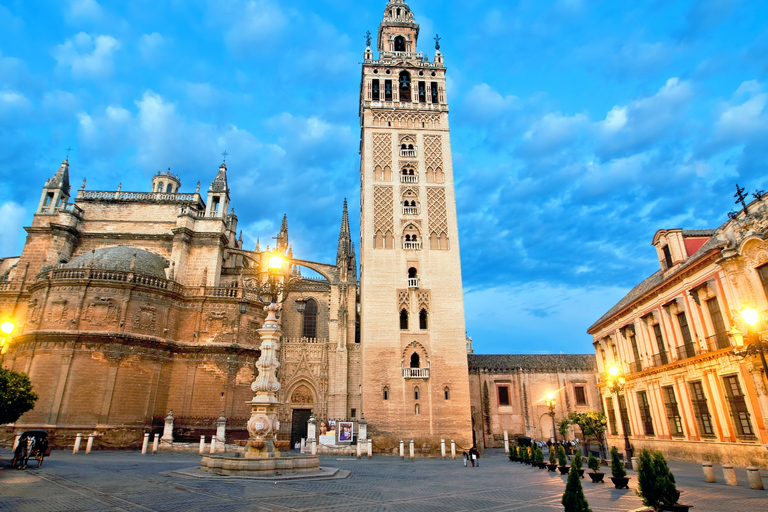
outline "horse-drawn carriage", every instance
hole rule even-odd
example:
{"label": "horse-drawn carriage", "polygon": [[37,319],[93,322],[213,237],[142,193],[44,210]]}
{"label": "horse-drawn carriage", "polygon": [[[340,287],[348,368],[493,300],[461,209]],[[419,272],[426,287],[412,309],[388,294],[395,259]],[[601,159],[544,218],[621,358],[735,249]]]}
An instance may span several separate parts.
{"label": "horse-drawn carriage", "polygon": [[50,455],[51,451],[48,444],[48,433],[44,430],[29,430],[21,434],[19,441],[14,453],[14,457],[12,463],[12,468],[26,469],[30,458],[36,459],[38,463],[37,467],[41,466],[45,457]]}

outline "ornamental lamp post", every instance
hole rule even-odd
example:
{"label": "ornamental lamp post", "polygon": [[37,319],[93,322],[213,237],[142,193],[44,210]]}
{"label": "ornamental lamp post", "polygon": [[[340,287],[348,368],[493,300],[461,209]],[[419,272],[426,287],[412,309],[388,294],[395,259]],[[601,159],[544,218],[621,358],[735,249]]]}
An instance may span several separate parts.
{"label": "ornamental lamp post", "polygon": [[545,403],[549,409],[549,414],[552,419],[553,428],[554,444],[557,444],[557,429],[555,421],[555,415],[556,397],[554,392],[548,392],[545,399]]}
{"label": "ornamental lamp post", "polygon": [[757,310],[753,308],[746,308],[741,310],[741,315],[744,321],[749,327],[748,331],[749,338],[754,340],[754,344],[750,344],[742,354],[743,356],[754,355],[759,355],[762,363],[764,376],[768,380],[768,361],[767,363],[761,333],[755,330],[753,338],[752,331],[760,320],[760,316]]}
{"label": "ornamental lamp post", "polygon": [[[608,373],[606,382],[606,386],[609,391],[617,396],[625,388],[626,381],[619,368],[616,364],[609,366]],[[626,460],[625,464],[630,464],[633,453],[633,449],[629,439],[628,429],[626,424],[625,415],[620,412],[621,422],[624,435]]]}
{"label": "ornamental lamp post", "polygon": [[[0,355],[4,355],[7,351],[11,339],[11,335],[17,326],[10,320],[6,320],[0,323],[0,332],[2,332],[2,336],[0,336]],[[2,360],[0,357],[0,363]]]}

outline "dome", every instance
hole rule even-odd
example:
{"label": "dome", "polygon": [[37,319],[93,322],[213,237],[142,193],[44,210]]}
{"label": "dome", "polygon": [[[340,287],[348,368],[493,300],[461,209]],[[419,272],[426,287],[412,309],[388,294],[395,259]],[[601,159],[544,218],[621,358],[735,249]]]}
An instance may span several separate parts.
{"label": "dome", "polygon": [[[63,265],[63,268],[78,268],[91,267],[100,269],[122,271],[130,271],[155,277],[166,278],[165,270],[169,265],[168,261],[159,255],[142,249],[126,246],[113,246],[90,251],[74,258]],[[133,270],[131,267],[133,261]]]}

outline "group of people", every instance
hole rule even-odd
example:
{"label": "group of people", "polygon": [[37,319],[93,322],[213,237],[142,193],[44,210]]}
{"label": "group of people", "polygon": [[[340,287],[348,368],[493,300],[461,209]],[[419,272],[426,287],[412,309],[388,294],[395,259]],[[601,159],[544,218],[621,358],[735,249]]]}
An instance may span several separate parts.
{"label": "group of people", "polygon": [[473,446],[467,451],[463,452],[464,460],[464,467],[468,467],[468,462],[471,462],[471,466],[474,467],[479,466],[479,453],[475,446]]}

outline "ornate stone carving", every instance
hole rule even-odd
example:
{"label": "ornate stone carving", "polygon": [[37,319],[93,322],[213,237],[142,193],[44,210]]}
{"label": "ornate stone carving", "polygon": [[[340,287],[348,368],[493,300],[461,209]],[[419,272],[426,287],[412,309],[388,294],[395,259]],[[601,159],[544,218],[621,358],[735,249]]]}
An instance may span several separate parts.
{"label": "ornate stone carving", "polygon": [[376,186],[374,189],[374,233],[381,236],[386,239],[394,236],[394,205],[393,188],[390,186]]}
{"label": "ornate stone carving", "polygon": [[378,167],[383,170],[387,167],[392,168],[393,159],[392,142],[392,134],[373,134],[373,164],[374,168]]}
{"label": "ornate stone carving", "polygon": [[290,401],[293,404],[312,404],[314,401],[312,392],[304,385],[299,385],[294,391],[291,396]]}
{"label": "ornate stone carving", "polygon": [[110,298],[95,297],[93,302],[88,304],[85,312],[84,319],[93,326],[102,326],[117,322],[119,319],[121,307]]}
{"label": "ornate stone carving", "polygon": [[398,290],[398,311],[405,309],[410,311],[410,292],[407,290]]}
{"label": "ornate stone carving", "polygon": [[36,323],[39,321],[40,309],[37,299],[31,299],[27,304],[26,323]]}
{"label": "ornate stone carving", "polygon": [[67,300],[61,297],[57,299],[52,301],[51,304],[48,315],[48,322],[55,324],[63,324],[67,322],[67,310],[68,312]]}
{"label": "ornate stone carving", "polygon": [[428,313],[430,309],[430,295],[431,295],[429,291],[418,291],[418,306],[419,310],[426,310]]}
{"label": "ornate stone carving", "polygon": [[430,239],[430,249],[438,249],[435,243],[436,239],[446,240],[446,244],[440,244],[439,248],[443,249],[447,249],[447,235],[448,231],[447,218],[447,209],[445,193],[445,189],[441,187],[431,187],[427,189],[428,228]]}
{"label": "ornate stone carving", "polygon": [[134,329],[148,332],[152,332],[156,331],[156,322],[157,314],[156,307],[148,305],[140,305],[138,310],[134,318]]}
{"label": "ornate stone carving", "polygon": [[220,333],[231,332],[231,326],[226,312],[211,312],[206,320],[206,328],[207,332],[215,334]]}

